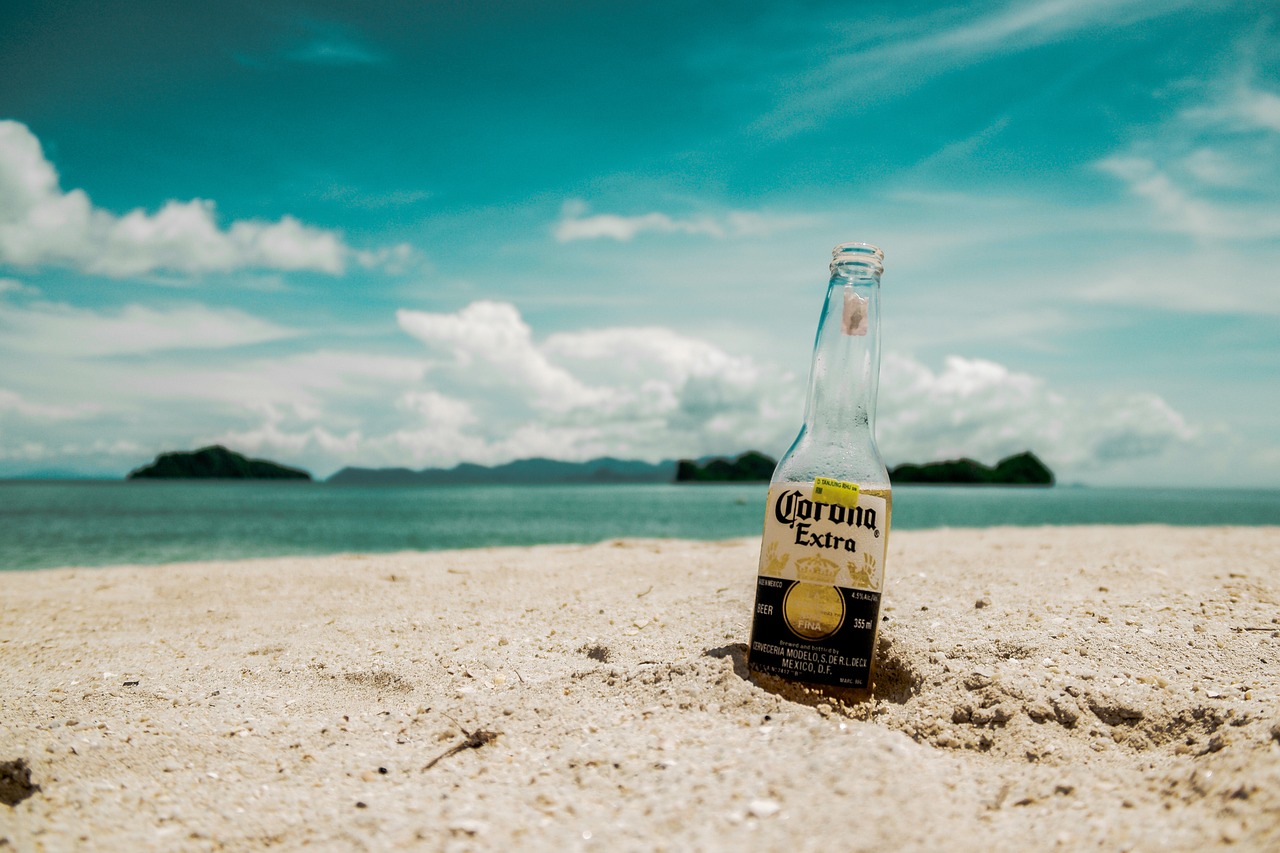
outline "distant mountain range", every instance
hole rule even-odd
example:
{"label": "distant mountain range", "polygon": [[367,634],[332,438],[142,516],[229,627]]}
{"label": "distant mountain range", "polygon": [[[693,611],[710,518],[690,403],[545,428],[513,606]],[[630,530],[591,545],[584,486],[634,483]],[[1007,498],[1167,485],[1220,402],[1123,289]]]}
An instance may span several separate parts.
{"label": "distant mountain range", "polygon": [[468,463],[462,463],[449,469],[431,468],[416,471],[406,468],[382,468],[378,469],[351,467],[344,468],[329,477],[327,483],[343,485],[443,485],[476,484],[589,483],[670,483],[675,479],[676,461],[667,461],[656,463],[602,457],[584,462],[567,462],[542,458],[525,459],[491,467]]}
{"label": "distant mountain range", "polygon": [[[579,463],[537,458],[521,460],[492,467],[463,463],[448,469],[424,469],[416,471],[405,468],[343,468],[326,482],[345,485],[413,485],[575,483],[768,482],[776,465],[775,459],[754,451],[748,451],[733,459],[710,457],[653,463],[604,457]],[[1055,476],[1033,453],[1025,452],[1005,458],[992,467],[967,458],[923,464],[904,464],[890,470],[890,480],[896,484],[979,485],[1052,485]]]}
{"label": "distant mountain range", "polygon": [[[523,459],[491,467],[466,462],[447,469],[369,468],[345,467],[326,480],[334,485],[434,485],[527,484],[768,482],[776,465],[775,460],[753,450],[732,459],[713,457],[653,463],[602,457],[583,462],[568,462],[542,458]],[[234,479],[311,480],[309,472],[260,459],[251,459],[217,444],[194,451],[161,454],[153,463],[130,472],[127,479]],[[922,464],[902,464],[889,471],[892,484],[978,485],[1053,485],[1054,475],[1032,452],[1024,452],[1000,460],[993,468],[967,458]]]}

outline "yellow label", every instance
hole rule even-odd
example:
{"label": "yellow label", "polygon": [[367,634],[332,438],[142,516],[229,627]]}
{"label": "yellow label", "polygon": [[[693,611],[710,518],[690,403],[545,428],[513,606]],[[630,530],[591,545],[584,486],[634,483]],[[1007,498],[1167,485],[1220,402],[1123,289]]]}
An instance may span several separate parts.
{"label": "yellow label", "polygon": [[820,477],[814,479],[813,497],[814,501],[826,504],[840,506],[852,509],[858,506],[860,488],[857,484]]}

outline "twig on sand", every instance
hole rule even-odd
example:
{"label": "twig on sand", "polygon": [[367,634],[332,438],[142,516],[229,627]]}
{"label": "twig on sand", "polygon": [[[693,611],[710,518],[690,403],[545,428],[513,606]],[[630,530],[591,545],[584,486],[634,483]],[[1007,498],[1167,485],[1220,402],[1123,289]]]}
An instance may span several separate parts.
{"label": "twig on sand", "polygon": [[421,770],[425,772],[430,769],[443,759],[468,749],[477,749],[494,741],[502,733],[481,729],[469,731],[462,726],[456,719],[449,717],[458,727],[466,737],[464,741],[448,749],[430,761]]}

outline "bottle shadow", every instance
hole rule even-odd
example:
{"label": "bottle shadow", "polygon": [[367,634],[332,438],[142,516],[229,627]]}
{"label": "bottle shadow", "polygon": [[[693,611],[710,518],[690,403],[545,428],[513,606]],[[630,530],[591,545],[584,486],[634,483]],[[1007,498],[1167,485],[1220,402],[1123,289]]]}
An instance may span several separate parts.
{"label": "bottle shadow", "polygon": [[833,701],[849,706],[865,704],[877,701],[900,705],[905,704],[919,693],[923,680],[905,655],[895,648],[892,637],[882,634],[877,643],[872,670],[872,684],[870,690],[859,690],[792,681],[775,676],[751,671],[748,662],[748,649],[746,643],[734,643],[705,650],[703,656],[731,661],[734,674],[745,681],[787,700],[812,707]]}

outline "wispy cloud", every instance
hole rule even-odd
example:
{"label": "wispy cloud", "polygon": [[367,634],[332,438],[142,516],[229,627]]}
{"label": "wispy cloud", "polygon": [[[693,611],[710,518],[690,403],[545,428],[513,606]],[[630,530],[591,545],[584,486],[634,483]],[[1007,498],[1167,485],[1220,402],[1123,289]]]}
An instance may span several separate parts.
{"label": "wispy cloud", "polygon": [[1135,251],[1077,271],[1070,282],[1063,280],[1061,290],[1079,300],[1100,305],[1120,305],[1143,306],[1165,312],[1182,312],[1193,317],[1235,315],[1280,317],[1280,291],[1276,287],[1276,270],[1280,268],[1280,246],[1250,252],[1236,251],[1234,244],[1201,243],[1193,246],[1185,246],[1179,251]]}
{"label": "wispy cloud", "polygon": [[161,309],[135,304],[112,311],[100,311],[44,302],[18,307],[0,302],[0,350],[27,353],[52,353],[67,357],[102,356],[149,353],[171,350],[222,349],[272,341],[295,336],[298,332],[231,308],[214,309],[197,303]]}
{"label": "wispy cloud", "polygon": [[1157,228],[1186,234],[1195,238],[1245,240],[1280,236],[1280,216],[1272,212],[1230,208],[1196,197],[1179,185],[1150,159],[1139,157],[1113,156],[1098,162],[1097,167],[1123,181],[1132,193],[1149,201],[1157,214]]}
{"label": "wispy cloud", "polygon": [[38,289],[14,278],[0,278],[0,294],[11,293],[11,294],[34,295],[39,293]]}
{"label": "wispy cloud", "polygon": [[835,50],[822,52],[828,59],[786,83],[786,97],[756,124],[760,130],[783,137],[816,125],[836,111],[854,112],[912,90],[941,75],[998,56],[1020,52],[1069,39],[1081,31],[1130,25],[1192,5],[1186,0],[1151,2],[1144,0],[1041,0],[1031,3],[1013,2],[991,11],[975,14],[966,5],[945,22],[936,20],[897,22],[891,29],[860,21],[841,32],[842,44]]}
{"label": "wispy cloud", "polygon": [[1097,161],[1094,166],[1122,181],[1131,193],[1151,204],[1153,227],[1206,240],[1273,240],[1280,232],[1280,96],[1252,85],[1253,69],[1247,65],[1229,76],[1197,85],[1198,103],[1183,108],[1130,144],[1128,149]]}
{"label": "wispy cloud", "polygon": [[14,413],[24,418],[39,421],[58,421],[83,418],[91,415],[99,410],[99,406],[89,403],[81,403],[69,405],[50,404],[30,401],[18,393],[8,389],[0,388],[0,417],[6,413]]}
{"label": "wispy cloud", "polygon": [[284,57],[293,62],[322,65],[337,65],[342,66],[383,64],[388,58],[386,54],[352,33],[348,27],[336,23],[307,19],[300,22],[308,34],[303,42],[285,52]]}
{"label": "wispy cloud", "polygon": [[564,204],[560,218],[553,227],[553,235],[558,242],[603,238],[626,242],[644,233],[699,235],[714,238],[762,236],[802,227],[814,219],[806,215],[740,211],[680,217],[661,212],[651,212],[635,215],[591,214],[586,203],[579,199]]}
{"label": "wispy cloud", "polygon": [[423,190],[396,190],[381,192],[369,192],[350,186],[334,185],[323,191],[319,196],[327,201],[332,201],[352,207],[373,210],[410,206],[431,198],[433,193]]}
{"label": "wispy cloud", "polygon": [[1257,87],[1247,80],[1240,80],[1231,86],[1227,94],[1215,103],[1186,109],[1182,114],[1185,119],[1194,122],[1222,126],[1230,130],[1246,131],[1262,129],[1280,133],[1280,95]]}
{"label": "wispy cloud", "polygon": [[386,261],[381,252],[389,252],[391,259],[401,259],[411,253],[407,246],[362,252],[347,245],[339,233],[310,226],[287,214],[276,222],[237,220],[224,227],[219,224],[214,202],[208,200],[168,201],[154,214],[137,209],[120,216],[94,206],[83,189],[62,190],[55,167],[45,157],[38,139],[20,122],[0,120],[0,263],[21,266],[58,265],[116,278],[166,271],[187,274],[254,269],[289,271],[316,271],[336,275],[343,273],[351,262],[372,266]]}

